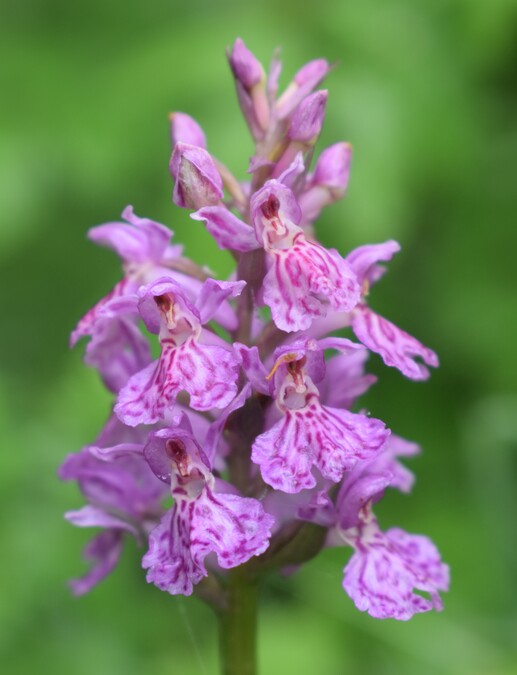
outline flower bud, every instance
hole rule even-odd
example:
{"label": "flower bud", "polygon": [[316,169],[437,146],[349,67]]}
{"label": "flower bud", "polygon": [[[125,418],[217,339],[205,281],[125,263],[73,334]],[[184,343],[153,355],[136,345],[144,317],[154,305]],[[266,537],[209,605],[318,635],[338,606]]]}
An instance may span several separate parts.
{"label": "flower bud", "polygon": [[305,163],[309,163],[313,148],[321,131],[325,115],[326,102],[328,93],[325,89],[306,96],[298,106],[292,116],[287,132],[287,143],[280,147],[281,151],[275,166],[270,174],[272,178],[279,178],[295,160],[298,154],[302,153]]}
{"label": "flower bud", "polygon": [[297,108],[293,115],[288,133],[289,138],[293,141],[302,143],[308,145],[314,145],[321,131],[325,115],[325,111],[328,91],[324,90],[313,93],[306,97]]}
{"label": "flower bud", "polygon": [[235,42],[232,51],[227,54],[230,67],[235,79],[237,94],[242,113],[255,140],[259,140],[263,138],[268,127],[270,111],[266,93],[265,73],[261,64],[247,48],[239,37]]}
{"label": "flower bud", "polygon": [[330,70],[330,64],[324,59],[318,59],[305,64],[297,73],[285,91],[276,102],[276,111],[278,119],[285,119],[312,90],[320,84]]}
{"label": "flower bud", "polygon": [[241,38],[236,38],[232,52],[228,55],[229,63],[235,79],[242,83],[243,87],[249,91],[256,85],[260,83],[264,77],[264,71],[262,66],[255,56],[247,48]]}
{"label": "flower bud", "polygon": [[204,132],[198,123],[190,115],[180,112],[174,112],[169,115],[170,123],[170,135],[173,148],[179,142],[184,143],[206,149],[206,140]]}
{"label": "flower bud", "polygon": [[179,141],[175,146],[170,163],[170,172],[175,183],[173,195],[173,201],[177,206],[196,210],[203,207],[217,204],[223,198],[223,185],[221,177],[210,154],[202,148],[187,144]]}
{"label": "flower bud", "polygon": [[348,184],[352,147],[349,143],[342,142],[333,145],[325,149],[318,158],[313,174],[310,176],[304,192],[299,197],[299,201],[303,214],[303,223],[307,224],[314,221],[325,206],[343,197],[346,191]]}

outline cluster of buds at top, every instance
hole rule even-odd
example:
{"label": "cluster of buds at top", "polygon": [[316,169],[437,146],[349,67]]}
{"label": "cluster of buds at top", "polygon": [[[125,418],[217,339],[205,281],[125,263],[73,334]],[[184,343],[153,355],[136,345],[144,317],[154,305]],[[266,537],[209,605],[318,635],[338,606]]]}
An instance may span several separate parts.
{"label": "cluster of buds at top", "polygon": [[[378,618],[408,619],[415,613],[441,607],[439,592],[448,588],[448,569],[429,539],[394,529],[382,532],[372,509],[388,487],[409,492],[413,477],[397,458],[417,453],[419,447],[390,433],[384,423],[363,411],[353,412],[357,400],[376,380],[363,371],[369,350],[413,380],[424,380],[438,363],[435,353],[368,307],[367,296],[400,246],[393,241],[359,247],[345,256],[318,243],[313,223],[323,208],[346,194],[352,147],[342,141],[325,149],[308,170],[325,115],[327,90],[316,90],[331,68],[325,60],[311,61],[298,72],[280,97],[277,93],[281,64],[275,57],[269,73],[239,39],[228,54],[240,106],[256,146],[243,183],[208,151],[204,132],[195,120],[181,112],[171,114],[173,201],[206,227],[220,248],[230,250],[237,263],[231,280],[217,280],[183,255],[182,247],[171,243],[172,232],[159,223],[136,216],[130,206],[123,212],[123,220],[93,228],[89,235],[94,242],[114,249],[123,261],[123,279],[79,321],[71,342],[90,335],[85,358],[99,373],[116,398],[109,420],[95,443],[66,459],[59,472],[64,480],[76,480],[89,505],[66,516],[75,525],[102,528],[86,549],[91,571],[72,585],[76,593],[86,592],[116,565],[124,538],[131,533],[146,550],[142,563],[149,581],[168,593],[190,595],[209,574],[223,584],[227,569],[246,564],[265,570],[304,562],[299,551],[290,559],[294,536],[309,522],[320,536],[311,556],[324,546],[347,546],[354,550],[344,569],[343,587],[359,608]],[[161,355],[154,361],[141,325],[157,336]],[[359,342],[331,334],[349,327]]]}

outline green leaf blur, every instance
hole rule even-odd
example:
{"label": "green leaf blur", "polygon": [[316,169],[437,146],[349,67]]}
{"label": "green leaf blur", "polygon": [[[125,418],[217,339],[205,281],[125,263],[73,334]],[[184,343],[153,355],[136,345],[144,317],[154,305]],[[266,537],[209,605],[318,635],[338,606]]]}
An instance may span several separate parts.
{"label": "green leaf blur", "polygon": [[264,675],[415,675],[509,675],[517,672],[517,527],[517,448],[515,227],[517,159],[516,83],[517,5],[515,0],[321,0],[308,7],[292,0],[241,3],[209,1],[4,0],[0,12],[0,205],[0,291],[2,302],[0,405],[2,561],[0,617],[0,648],[3,673],[67,675],[204,675],[217,673],[215,621],[196,599],[171,598],[146,584],[137,547],[129,541],[119,570],[84,599],[72,599],[64,581],[85,571],[79,554],[90,533],[65,524],[61,512],[82,504],[74,486],[57,482],[56,468],[65,456],[93,439],[108,413],[109,399],[95,373],[81,364],[82,345],[69,353],[66,342],[75,322],[119,277],[118,261],[110,252],[93,247],[84,237],[89,226],[117,219],[125,204],[133,203],[136,213],[170,224],[193,258],[225,276],[230,270],[230,257],[220,252],[200,224],[172,205],[169,171],[168,111],[190,112],[205,127],[211,150],[243,178],[252,147],[235,100],[223,49],[239,35],[266,65],[275,46],[283,47],[283,84],[304,61],[321,56],[338,63],[325,84],[331,89],[321,147],[337,140],[349,140],[355,149],[348,197],[325,212],[317,228],[323,242],[345,253],[354,246],[396,237],[404,248],[371,296],[372,306],[438,352],[442,365],[427,384],[413,384],[372,356],[370,367],[381,379],[363,403],[397,433],[422,444],[425,453],[409,463],[418,479],[412,496],[388,495],[378,508],[380,522],[431,536],[452,568],[452,585],[443,614],[416,616],[410,623],[380,622],[358,612],[340,588],[346,550],[328,550],[292,578],[272,578],[263,594],[260,658]]}

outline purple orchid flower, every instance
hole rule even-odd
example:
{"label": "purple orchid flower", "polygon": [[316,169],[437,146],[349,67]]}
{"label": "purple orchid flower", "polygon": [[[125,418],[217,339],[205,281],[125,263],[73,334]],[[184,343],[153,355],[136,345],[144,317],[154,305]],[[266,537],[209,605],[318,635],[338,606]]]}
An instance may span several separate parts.
{"label": "purple orchid flower", "polygon": [[209,207],[201,209],[191,216],[195,219],[205,221],[209,230],[222,248],[244,251],[262,247],[267,255],[268,271],[263,282],[265,303],[271,308],[273,319],[278,328],[287,332],[299,331],[309,328],[314,319],[324,316],[331,310],[350,312],[360,299],[360,287],[352,268],[335,250],[329,250],[317,243],[308,240],[299,224],[301,220],[301,212],[293,192],[279,181],[271,180],[251,198],[251,215],[254,226],[254,238],[251,228],[223,207]]}
{"label": "purple orchid flower", "polygon": [[139,310],[149,331],[158,334],[162,350],[160,358],[133,376],[119,394],[115,412],[124,423],[133,426],[140,424],[150,424],[164,418],[166,411],[174,405],[177,396],[182,390],[190,393],[190,406],[196,410],[209,410],[213,408],[224,408],[234,397],[237,392],[238,359],[225,341],[202,327],[213,318],[220,305],[230,297],[238,296],[244,286],[244,282],[217,282],[210,279],[202,287],[197,304],[191,304],[181,287],[168,279],[160,279],[139,290]]}
{"label": "purple orchid flower", "polygon": [[323,477],[333,482],[339,482],[346,471],[350,471],[358,462],[370,459],[379,452],[389,437],[389,432],[381,421],[363,415],[322,405],[319,392],[314,382],[322,379],[324,372],[323,350],[328,347],[349,353],[362,347],[347,340],[337,338],[321,341],[299,341],[278,349],[275,353],[275,364],[269,376],[274,376],[273,393],[276,404],[282,416],[271,428],[258,436],[253,444],[251,458],[253,462],[259,465],[264,481],[275,489],[294,494],[301,490],[313,488],[317,483],[311,469],[315,466]]}
{"label": "purple orchid flower", "polygon": [[65,514],[66,519],[76,526],[102,528],[102,532],[89,542],[84,551],[84,558],[91,563],[91,569],[84,577],[70,581],[70,585],[74,594],[79,595],[86,593],[110,573],[118,562],[123,546],[124,537],[128,533],[135,537],[140,544],[146,541],[150,530],[156,525],[162,513],[160,502],[165,492],[162,485],[149,468],[142,453],[145,435],[141,430],[130,429],[121,424],[116,417],[112,415],[95,445],[87,446],[78,453],[69,455],[59,469],[59,477],[63,480],[75,480],[89,504],[76,511],[70,511]]}
{"label": "purple orchid flower", "polygon": [[[358,608],[376,618],[394,618],[400,620],[408,620],[415,614],[433,609],[442,610],[442,604],[439,592],[449,590],[449,568],[442,561],[434,544],[426,536],[409,534],[398,528],[393,528],[383,533],[372,511],[373,504],[379,500],[387,487],[393,487],[406,491],[410,489],[412,476],[396,459],[398,454],[409,455],[418,451],[418,446],[393,436],[385,449],[372,461],[358,467],[348,475],[342,487],[336,503],[337,527],[330,537],[332,543],[345,543],[353,548],[354,552],[344,571],[343,587]],[[425,597],[414,591],[427,593],[430,597]]]}
{"label": "purple orchid flower", "polygon": [[148,569],[147,580],[170,594],[191,595],[194,586],[206,576],[205,557],[211,553],[216,553],[219,568],[227,569],[237,566],[267,550],[274,518],[265,512],[257,500],[215,490],[215,480],[210,468],[208,459],[194,438],[185,417],[176,427],[152,433],[144,451],[150,466],[157,477],[169,484],[175,505],[166,512],[158,526],[151,532],[148,551],[142,561],[143,567]]}

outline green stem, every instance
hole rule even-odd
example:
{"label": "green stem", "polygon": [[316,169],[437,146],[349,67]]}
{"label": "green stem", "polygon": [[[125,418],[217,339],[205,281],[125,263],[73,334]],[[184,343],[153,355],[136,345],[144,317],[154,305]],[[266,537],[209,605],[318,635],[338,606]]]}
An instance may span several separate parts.
{"label": "green stem", "polygon": [[300,522],[283,533],[279,533],[277,541],[272,543],[271,550],[257,558],[253,558],[244,565],[231,571],[228,576],[223,603],[211,603],[216,610],[218,618],[220,639],[220,653],[222,668],[222,675],[257,675],[256,656],[257,613],[259,581],[263,575],[289,565],[298,565],[314,557],[322,548],[327,529],[314,524]]}
{"label": "green stem", "polygon": [[316,556],[322,550],[327,532],[326,528],[312,523],[299,521],[284,528],[274,536],[267,551],[258,558],[252,558],[246,565],[247,573],[259,576],[290,566],[303,564]]}
{"label": "green stem", "polygon": [[222,668],[222,675],[257,675],[256,654],[257,613],[258,595],[258,584],[255,577],[244,573],[238,568],[229,574],[226,592],[226,607],[218,613],[220,648],[220,656]]}

